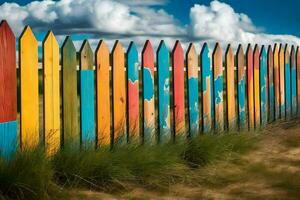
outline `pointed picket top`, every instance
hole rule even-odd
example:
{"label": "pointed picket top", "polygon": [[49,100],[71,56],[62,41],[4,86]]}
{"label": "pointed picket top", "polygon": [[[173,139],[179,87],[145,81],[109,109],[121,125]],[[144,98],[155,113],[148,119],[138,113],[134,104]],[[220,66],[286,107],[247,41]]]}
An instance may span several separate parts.
{"label": "pointed picket top", "polygon": [[272,47],[270,44],[268,47],[267,53],[269,61],[267,62],[272,62],[273,65],[273,52]]}
{"label": "pointed picket top", "polygon": [[280,44],[279,47],[279,52],[277,53],[281,54],[284,54],[284,49],[285,49],[283,44]]}
{"label": "pointed picket top", "polygon": [[34,44],[35,42],[37,46],[38,44],[38,42],[31,28],[29,28],[31,27],[27,25],[24,29],[20,36],[20,43],[22,43],[22,41],[27,40],[31,40]]}
{"label": "pointed picket top", "polygon": [[188,72],[188,77],[198,77],[198,58],[195,47],[193,43],[190,43],[190,44],[187,51],[186,55]]}
{"label": "pointed picket top", "polygon": [[48,31],[48,33],[46,35],[45,39],[43,41],[43,47],[48,46],[46,45],[50,45],[53,47],[51,48],[58,49],[59,49],[59,45],[55,37],[55,36],[52,31]]}
{"label": "pointed picket top", "polygon": [[7,22],[6,20],[2,20],[0,24],[0,32],[1,32],[5,31],[8,36],[15,39],[15,36],[11,28]]}
{"label": "pointed picket top", "polygon": [[[138,79],[138,52],[136,44],[132,41],[131,41],[129,46],[127,50],[127,63],[127,67],[128,73],[127,71],[128,79],[134,84]],[[128,62],[132,62],[130,63],[128,63]]]}
{"label": "pointed picket top", "polygon": [[148,40],[147,40],[144,45],[142,52],[142,56],[144,59],[147,54],[147,56],[152,55],[152,57],[154,57],[153,55],[154,53],[152,52],[154,52],[151,42]]}
{"label": "pointed picket top", "polygon": [[136,44],[132,41],[131,41],[127,50],[127,54],[136,55],[138,55],[138,52]]}
{"label": "pointed picket top", "polygon": [[204,43],[200,53],[200,57],[205,56],[203,55],[208,55],[209,51],[209,49],[207,43]]}
{"label": "pointed picket top", "polygon": [[240,43],[237,50],[237,54],[238,58],[240,58],[244,57],[244,53],[243,48],[241,44]]}
{"label": "pointed picket top", "polygon": [[251,44],[248,44],[246,52],[247,57],[250,56],[254,55],[253,54],[253,52]]}
{"label": "pointed picket top", "polygon": [[96,49],[95,54],[98,55],[102,55],[106,54],[105,55],[109,54],[109,49],[107,45],[104,40],[100,40],[100,41]]}
{"label": "pointed picket top", "polygon": [[221,47],[219,43],[216,43],[215,47],[213,51],[213,57],[216,58],[222,56],[222,51]]}
{"label": "pointed picket top", "polygon": [[84,41],[81,47],[79,52],[80,56],[80,69],[83,70],[92,70],[93,68],[93,52],[88,41],[89,40],[84,40]]}
{"label": "pointed picket top", "polygon": [[258,56],[256,55],[260,55],[260,52],[258,44],[255,44],[254,51],[253,50],[253,55]]}
{"label": "pointed picket top", "polygon": [[70,54],[75,52],[76,54],[76,49],[72,40],[70,36],[67,36],[65,39],[61,48],[62,48],[62,52],[65,53],[66,53]]}
{"label": "pointed picket top", "polygon": [[231,45],[229,44],[226,50],[225,56],[228,61],[229,59],[232,64],[233,65],[234,65],[234,61],[233,63],[234,58],[233,51]]}
{"label": "pointed picket top", "polygon": [[265,49],[264,45],[262,45],[260,53],[260,57],[265,56],[266,57],[267,56],[266,47]]}
{"label": "pointed picket top", "polygon": [[178,39],[175,43],[174,47],[172,51],[172,54],[177,54],[178,53],[183,55],[183,49],[181,44],[179,40]]}
{"label": "pointed picket top", "polygon": [[279,53],[278,45],[276,44],[275,43],[273,50],[273,57],[275,57],[275,55]]}
{"label": "pointed picket top", "polygon": [[286,44],[284,48],[284,51],[285,63],[290,63],[289,60],[289,54],[290,56],[288,44]]}
{"label": "pointed picket top", "polygon": [[124,54],[124,50],[122,45],[120,41],[118,40],[117,39],[113,47],[112,51],[112,55],[115,56],[120,54]]}
{"label": "pointed picket top", "polygon": [[157,50],[157,54],[160,55],[169,54],[169,51],[164,41],[165,40],[161,40],[161,41]]}

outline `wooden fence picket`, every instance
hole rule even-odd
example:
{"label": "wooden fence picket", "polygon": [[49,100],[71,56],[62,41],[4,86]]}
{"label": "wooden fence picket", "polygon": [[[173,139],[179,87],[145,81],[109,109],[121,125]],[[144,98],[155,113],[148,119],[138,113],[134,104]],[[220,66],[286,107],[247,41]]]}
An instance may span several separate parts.
{"label": "wooden fence picket", "polygon": [[227,124],[228,130],[231,130],[236,129],[237,125],[236,107],[235,96],[235,82],[234,61],[234,57],[232,49],[230,45],[228,45],[225,56],[226,83],[226,87],[227,107]]}
{"label": "wooden fence picket", "polygon": [[248,128],[250,129],[254,129],[255,125],[254,105],[254,82],[253,78],[254,74],[253,63],[253,51],[251,45],[249,44],[247,48],[246,55],[246,65],[247,77],[246,75],[247,81],[247,99],[248,117]]}
{"label": "wooden fence picket", "polygon": [[267,65],[268,83],[267,81],[268,89],[268,110],[268,120],[269,122],[273,122],[275,119],[275,108],[274,89],[274,61],[272,47],[271,45],[268,46],[267,57]]}
{"label": "wooden fence picket", "polygon": [[205,43],[202,48],[200,55],[200,59],[201,79],[201,93],[202,107],[201,105],[202,111],[202,131],[205,133],[210,132],[212,129],[213,113],[214,109],[213,92],[213,78],[212,71],[211,62],[209,54],[209,49],[207,44]]}
{"label": "wooden fence picket", "polygon": [[219,44],[220,43],[217,43],[213,52],[212,59],[213,76],[214,84],[214,127],[216,131],[224,131],[224,113],[223,86],[223,67],[222,50]]}
{"label": "wooden fence picket", "polygon": [[110,55],[109,50],[107,46],[103,40],[101,40],[98,45],[95,55],[96,77],[96,101],[97,109],[96,113],[97,123],[96,121],[97,146],[107,146],[111,144],[111,111],[110,106],[111,108],[110,97]]}
{"label": "wooden fence picket", "polygon": [[44,95],[43,99],[44,111],[44,137],[45,149],[48,156],[55,154],[59,150],[61,142],[60,123],[60,92],[59,69],[59,46],[53,33],[49,31],[43,43],[43,65]]}
{"label": "wooden fence picket", "polygon": [[255,128],[259,128],[260,126],[260,115],[261,117],[260,110],[260,81],[259,77],[260,73],[259,70],[260,54],[258,45],[255,45],[254,51],[253,54],[253,58],[254,76],[254,104],[255,122]]}
{"label": "wooden fence picket", "polygon": [[127,53],[127,89],[128,95],[127,114],[128,112],[127,124],[129,139],[136,140],[137,140],[140,132],[140,125],[139,100],[139,72],[138,53],[137,48],[134,42],[131,42],[128,48]]}
{"label": "wooden fence picket", "polygon": [[114,143],[118,143],[123,144],[127,142],[126,129],[126,99],[125,76],[125,54],[122,46],[120,42],[117,40],[114,45],[112,52],[112,68],[113,74],[112,72],[113,84],[113,133]]}
{"label": "wooden fence picket", "polygon": [[246,81],[245,72],[244,57],[244,53],[241,43],[238,48],[236,56],[237,65],[237,98],[238,106],[237,104],[238,112],[238,116],[239,128],[241,129],[245,129],[247,125],[246,112],[246,97],[245,88]]}
{"label": "wooden fence picket", "polygon": [[63,114],[62,112],[63,130],[63,144],[66,148],[67,145],[77,148],[79,147],[79,142],[80,138],[79,131],[79,105],[77,83],[77,69],[76,50],[72,41],[68,35],[63,43],[61,52],[62,54],[62,108]]}
{"label": "wooden fence picket", "polygon": [[184,77],[184,54],[183,50],[179,41],[176,41],[175,45],[172,52],[172,61],[173,83],[173,105],[174,130],[174,134],[175,136],[184,134],[186,132],[185,127],[185,93],[184,88],[185,90]]}
{"label": "wooden fence picket", "polygon": [[274,97],[275,95],[274,101],[275,107],[274,105],[275,111],[275,120],[279,119],[280,117],[280,106],[281,108],[280,101],[280,77],[279,60],[279,53],[278,46],[276,43],[273,50],[273,55],[274,73]]}
{"label": "wooden fence picket", "polygon": [[164,41],[161,41],[157,51],[157,69],[158,89],[157,87],[158,93],[158,118],[159,138],[159,142],[166,142],[170,141],[171,137],[170,126],[170,74],[169,69],[170,65],[169,60],[169,51],[167,47],[166,46]]}
{"label": "wooden fence picket", "polygon": [[198,61],[198,57],[194,46],[191,42],[187,51],[186,56],[187,76],[187,84],[188,104],[188,113],[189,133],[189,137],[193,137],[199,134],[199,102],[198,93],[199,89],[198,84],[198,68],[199,70]]}
{"label": "wooden fence picket", "polygon": [[291,68],[290,66],[291,72],[291,104],[291,108],[292,116],[295,117],[297,113],[297,85],[296,80],[297,82],[296,71],[296,64],[295,49],[293,45],[291,48],[290,58],[290,62]]}
{"label": "wooden fence picket", "polygon": [[79,53],[80,55],[80,81],[80,114],[81,144],[83,148],[95,147],[96,138],[95,127],[95,89],[94,82],[93,57],[93,53],[88,41],[86,39],[83,43]]}
{"label": "wooden fence picket", "polygon": [[298,80],[296,80],[297,84],[296,82],[297,86],[297,115],[299,115],[300,113],[300,51],[299,46],[297,46],[296,57],[296,77],[297,75],[296,79]]}
{"label": "wooden fence picket", "polygon": [[285,45],[284,52],[284,71],[285,83],[284,81],[285,87],[285,114],[286,118],[290,118],[291,116],[291,72],[290,59],[290,55],[288,47],[288,45]]}
{"label": "wooden fence picket", "polygon": [[145,142],[154,143],[155,139],[155,100],[154,95],[155,97],[154,82],[154,52],[150,41],[148,40],[147,40],[144,46],[142,53],[142,70],[143,96],[143,101],[142,99],[143,105],[143,141]]}
{"label": "wooden fence picket", "polygon": [[17,130],[18,125],[17,118],[17,90],[16,67],[16,39],[11,29],[6,21],[2,21],[0,25],[0,155],[8,158],[17,151],[17,137],[18,139]]}
{"label": "wooden fence picket", "polygon": [[26,26],[23,32],[20,37],[19,45],[20,73],[21,103],[21,107],[20,138],[20,144],[22,149],[29,148],[33,148],[37,146],[39,141],[39,105],[38,82],[38,43],[30,27]]}
{"label": "wooden fence picket", "polygon": [[261,49],[260,53],[259,68],[259,79],[260,97],[260,117],[261,125],[265,126],[266,125],[268,121],[267,104],[268,100],[267,95],[267,72],[267,54],[266,50],[264,46],[262,46]]}
{"label": "wooden fence picket", "polygon": [[279,75],[280,81],[279,79],[280,85],[280,118],[283,119],[285,118],[285,79],[284,75],[285,69],[284,50],[284,48],[282,44],[280,44],[278,57],[279,61]]}

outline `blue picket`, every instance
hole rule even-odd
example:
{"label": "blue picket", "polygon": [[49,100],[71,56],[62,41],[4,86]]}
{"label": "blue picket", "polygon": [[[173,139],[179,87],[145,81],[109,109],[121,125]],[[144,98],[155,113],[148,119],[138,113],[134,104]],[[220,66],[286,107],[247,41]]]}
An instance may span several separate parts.
{"label": "blue picket", "polygon": [[291,73],[290,58],[289,54],[288,45],[285,46],[284,59],[284,68],[285,86],[285,114],[286,118],[292,117],[291,116]]}
{"label": "blue picket", "polygon": [[290,59],[291,69],[291,90],[292,108],[292,115],[295,116],[296,116],[297,112],[297,86],[296,67],[296,63],[295,50],[294,46],[292,46],[291,51]]}
{"label": "blue picket", "polygon": [[239,126],[241,129],[245,129],[246,127],[246,103],[245,105],[246,99],[246,95],[245,91],[246,87],[245,81],[246,82],[245,70],[244,59],[244,54],[243,50],[242,45],[239,45],[236,56],[237,64],[237,96],[238,106]]}
{"label": "blue picket", "polygon": [[261,120],[261,125],[266,125],[267,121],[267,116],[268,118],[267,111],[267,92],[266,88],[267,84],[267,54],[264,46],[262,46],[260,56],[260,61],[259,65],[260,67],[260,106]]}

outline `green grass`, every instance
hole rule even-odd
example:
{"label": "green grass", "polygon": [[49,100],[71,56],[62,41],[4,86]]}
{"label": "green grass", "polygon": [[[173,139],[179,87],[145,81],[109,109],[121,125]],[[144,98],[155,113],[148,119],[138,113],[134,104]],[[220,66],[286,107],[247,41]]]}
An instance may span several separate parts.
{"label": "green grass", "polygon": [[81,151],[69,149],[62,150],[51,159],[47,159],[42,150],[38,149],[33,151],[18,152],[17,155],[8,162],[3,160],[0,163],[0,199],[67,199],[68,195],[65,189],[76,188],[83,188],[110,192],[126,190],[132,185],[149,189],[153,189],[163,191],[167,191],[169,186],[176,183],[197,184],[197,169],[213,163],[217,161],[227,159],[237,154],[245,153],[254,147],[256,136],[249,134],[225,134],[223,135],[207,135],[199,137],[189,141],[152,146],[129,145],[121,146],[112,150],[105,149],[97,150],[87,150]]}

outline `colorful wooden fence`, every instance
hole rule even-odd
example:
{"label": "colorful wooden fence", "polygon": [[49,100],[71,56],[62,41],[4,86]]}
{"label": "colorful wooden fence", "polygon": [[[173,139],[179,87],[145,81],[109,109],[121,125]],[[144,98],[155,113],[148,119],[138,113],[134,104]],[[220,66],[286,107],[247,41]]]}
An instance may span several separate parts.
{"label": "colorful wooden fence", "polygon": [[[177,40],[171,52],[162,40],[156,52],[156,63],[151,42],[147,40],[140,55],[137,47],[133,41],[125,52],[120,41],[116,41],[111,54],[105,42],[101,40],[94,54],[87,40],[83,42],[81,49],[77,52],[70,37],[66,38],[60,49],[53,32],[49,32],[43,42],[42,63],[43,69],[42,78],[38,72],[38,43],[29,26],[25,28],[19,40],[20,102],[20,130],[18,135],[17,105],[16,48],[15,37],[5,20],[0,27],[0,153],[7,158],[19,148],[33,148],[43,141],[47,155],[53,155],[62,147],[70,146],[77,148],[90,148],[110,146],[132,142],[141,142],[148,144],[169,142],[181,137],[194,137],[201,133],[221,132],[228,130],[248,130],[257,129],[279,119],[290,119],[300,114],[300,56],[299,47],[279,45],[265,47],[256,45],[253,51],[249,43],[245,54],[241,44],[235,52],[229,44],[226,51],[224,64],[221,46],[217,43],[212,52],[205,43],[200,53],[196,52],[194,45],[190,44],[185,54],[180,42]],[[39,94],[39,87],[43,87],[43,93]],[[39,86],[39,77],[44,81]],[[39,109],[42,104],[44,109]]]}

